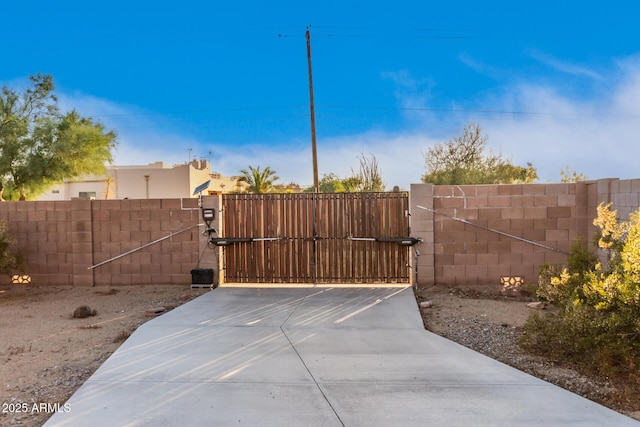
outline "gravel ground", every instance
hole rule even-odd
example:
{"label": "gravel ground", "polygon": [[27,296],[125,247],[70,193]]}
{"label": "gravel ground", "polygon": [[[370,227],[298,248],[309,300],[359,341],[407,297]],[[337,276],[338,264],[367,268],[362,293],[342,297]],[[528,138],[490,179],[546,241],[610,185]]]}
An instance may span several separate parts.
{"label": "gravel ground", "polygon": [[527,307],[528,300],[524,298],[508,298],[495,291],[471,292],[456,288],[433,287],[429,289],[421,289],[416,292],[418,302],[430,301],[433,305],[429,308],[420,308],[426,329],[525,372],[616,410],[634,418],[640,420],[640,390],[629,392],[628,385],[606,378],[584,375],[570,367],[524,351],[517,343],[518,338],[524,334],[523,325],[533,309]]}

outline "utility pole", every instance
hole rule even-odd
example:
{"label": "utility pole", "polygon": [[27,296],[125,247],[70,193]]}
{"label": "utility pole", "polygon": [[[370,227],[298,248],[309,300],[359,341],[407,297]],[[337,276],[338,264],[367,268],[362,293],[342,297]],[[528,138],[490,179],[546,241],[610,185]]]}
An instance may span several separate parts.
{"label": "utility pole", "polygon": [[311,128],[312,150],[313,168],[314,190],[315,194],[319,192],[318,167],[317,160],[316,137],[315,123],[314,102],[312,70],[311,44],[309,27],[307,27],[306,32],[307,55],[308,63],[309,88],[310,98],[310,116]]}
{"label": "utility pole", "polygon": [[311,128],[312,150],[313,167],[314,189],[313,208],[313,231],[312,269],[313,283],[317,283],[317,231],[316,227],[317,213],[317,195],[319,192],[318,167],[317,160],[316,137],[315,124],[314,101],[313,89],[312,68],[311,44],[309,26],[307,26],[306,31],[307,54],[308,64],[310,103],[310,118]]}

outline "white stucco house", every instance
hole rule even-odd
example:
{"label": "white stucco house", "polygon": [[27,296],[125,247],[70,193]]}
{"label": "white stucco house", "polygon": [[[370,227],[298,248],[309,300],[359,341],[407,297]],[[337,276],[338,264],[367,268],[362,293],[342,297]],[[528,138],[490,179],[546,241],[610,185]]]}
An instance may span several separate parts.
{"label": "white stucco house", "polygon": [[227,177],[217,173],[211,173],[209,161],[202,160],[194,160],[189,163],[170,166],[162,162],[156,162],[148,165],[108,166],[106,175],[98,176],[86,176],[73,180],[69,180],[51,187],[36,199],[45,201],[66,200],[81,198],[106,200],[107,199],[145,199],[198,197],[193,194],[195,188],[204,183],[210,181],[209,187],[202,194],[217,194],[241,191],[245,188],[246,184],[238,181],[239,176]]}

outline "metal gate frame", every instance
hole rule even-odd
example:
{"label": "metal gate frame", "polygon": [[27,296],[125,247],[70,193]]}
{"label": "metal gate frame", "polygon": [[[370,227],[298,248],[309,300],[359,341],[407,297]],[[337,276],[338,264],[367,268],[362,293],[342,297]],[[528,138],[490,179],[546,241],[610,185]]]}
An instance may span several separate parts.
{"label": "metal gate frame", "polygon": [[225,281],[229,283],[302,283],[325,284],[410,283],[410,256],[408,246],[398,243],[409,238],[408,194],[404,192],[380,193],[302,193],[222,194],[222,233],[228,244],[222,247]]}

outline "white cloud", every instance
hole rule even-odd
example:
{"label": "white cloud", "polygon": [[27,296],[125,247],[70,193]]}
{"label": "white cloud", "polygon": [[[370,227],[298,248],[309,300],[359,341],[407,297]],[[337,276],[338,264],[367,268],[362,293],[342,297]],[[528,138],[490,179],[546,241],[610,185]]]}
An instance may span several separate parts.
{"label": "white cloud", "polygon": [[[395,185],[408,190],[411,183],[419,182],[421,175],[424,171],[422,151],[435,142],[422,134],[387,134],[379,132],[368,133],[344,137],[319,140],[317,144],[319,178],[328,173],[334,173],[343,178],[350,176],[352,171],[359,169],[359,157],[363,154],[368,157],[372,154],[376,156],[384,179],[389,190]],[[237,174],[239,170],[248,166],[269,166],[279,174],[282,183],[295,182],[306,187],[313,184],[311,145],[309,141],[298,141],[287,151],[273,150],[268,147],[255,145],[234,148],[220,146],[213,149],[216,154],[213,167],[228,175]]]}
{"label": "white cloud", "polygon": [[403,133],[384,133],[377,131],[358,135],[333,139],[323,144],[323,154],[319,156],[321,164],[325,164],[326,171],[338,173],[341,177],[346,177],[359,168],[359,159],[361,155],[369,156],[375,155],[388,190],[397,185],[405,189],[409,189],[410,184],[419,182],[421,176],[424,172],[424,160],[422,154],[427,148],[439,141],[428,137],[426,133],[419,131]]}
{"label": "white cloud", "polygon": [[[290,140],[288,146],[275,148],[262,144],[231,145],[220,142],[203,142],[187,134],[183,134],[162,124],[163,118],[133,106],[123,105],[79,93],[59,95],[60,107],[64,112],[74,108],[84,116],[93,117],[110,129],[117,130],[119,144],[114,155],[114,165],[146,164],[161,161],[171,165],[187,162],[190,147],[194,157],[211,157],[212,170],[228,175],[238,175],[240,170],[249,166],[269,166],[279,174],[282,183],[295,182],[308,187],[313,183],[311,147],[310,141]],[[368,133],[318,140],[318,161],[319,177],[327,173],[335,173],[344,178],[358,168],[360,154],[375,154],[389,190],[396,184],[408,190],[410,183],[419,181],[423,168],[422,153],[432,142],[422,133],[405,133],[389,134],[373,131]]]}
{"label": "white cloud", "polygon": [[523,86],[512,89],[512,97],[519,109],[543,113],[538,115],[530,115],[507,121],[489,121],[484,127],[490,137],[490,143],[506,154],[511,154],[516,163],[522,164],[528,161],[536,166],[543,181],[559,178],[559,171],[567,165],[593,179],[609,177],[632,178],[640,177],[636,159],[640,156],[640,67],[628,67],[622,70],[624,76],[616,82],[616,77],[611,77],[610,92],[598,97],[579,101],[568,98],[546,87]]}
{"label": "white cloud", "polygon": [[500,70],[496,67],[490,66],[474,58],[468,54],[463,53],[458,56],[459,61],[466,65],[478,73],[496,79],[501,77],[504,75],[504,71]]}
{"label": "white cloud", "polygon": [[529,53],[531,57],[543,64],[548,66],[561,72],[576,76],[583,76],[598,80],[602,79],[602,76],[598,73],[587,67],[582,66],[566,61],[558,59],[552,56],[536,50],[531,50]]}
{"label": "white cloud", "polygon": [[410,119],[416,119],[421,116],[410,110],[422,108],[427,104],[431,97],[431,90],[433,86],[433,82],[428,79],[416,79],[406,70],[391,72],[384,72],[381,78],[390,80],[397,86],[394,94],[400,103],[402,108],[407,109],[405,116]]}
{"label": "white cloud", "polygon": [[[406,189],[424,173],[423,153],[431,146],[451,137],[469,121],[478,121],[489,136],[489,146],[520,165],[530,162],[537,168],[542,182],[559,179],[559,172],[567,165],[592,179],[608,177],[633,178],[640,177],[637,161],[640,155],[640,60],[626,60],[619,63],[618,74],[603,78],[609,91],[576,100],[562,94],[562,88],[525,84],[503,88],[488,98],[473,101],[483,110],[533,112],[538,114],[452,114],[439,122],[427,119],[419,123],[413,115],[405,131],[391,132],[375,131],[318,140],[319,175],[332,172],[346,178],[358,166],[360,153],[376,155],[388,189],[398,185]],[[115,156],[116,164],[145,164],[157,161],[173,164],[186,162],[191,147],[195,156],[207,156],[210,150],[213,169],[227,175],[234,175],[247,166],[269,166],[276,171],[284,183],[293,181],[305,186],[313,182],[310,141],[293,140],[276,148],[259,144],[234,146],[220,142],[204,142],[174,127],[166,126],[162,116],[150,114],[134,106],[122,105],[106,100],[80,94],[60,94],[61,108],[72,104],[82,115],[95,117],[118,132],[120,144]],[[412,78],[406,73],[387,75],[401,86],[398,95],[405,105],[424,107],[428,99],[427,81]]]}
{"label": "white cloud", "polygon": [[114,165],[144,165],[158,161],[164,162],[171,165],[185,163],[189,158],[189,148],[198,148],[202,143],[196,139],[165,124],[166,119],[161,115],[146,111],[136,106],[121,104],[77,92],[72,94],[63,93],[57,95],[61,111],[77,110],[82,116],[90,117],[104,125],[107,130],[114,130],[117,135],[118,144],[114,153]]}
{"label": "white cloud", "polygon": [[622,73],[622,77],[615,92],[612,96],[611,105],[612,113],[623,115],[627,114],[636,115],[640,115],[640,54],[638,56],[626,59],[618,62],[618,66]]}
{"label": "white cloud", "polygon": [[[637,166],[637,160],[640,156],[640,57],[623,60],[618,63],[618,68],[605,77],[589,70],[558,63],[565,71],[602,80],[603,85],[589,94],[581,93],[580,100],[564,94],[566,88],[562,84],[542,86],[529,83],[503,87],[497,92],[486,94],[484,99],[467,100],[466,105],[475,105],[475,110],[494,111],[503,113],[452,112],[447,123],[442,124],[451,129],[454,122],[458,130],[471,120],[480,124],[489,138],[489,147],[522,166],[530,162],[537,168],[542,182],[558,180],[563,169],[567,166],[594,179],[612,177],[627,179],[640,177],[640,170]],[[415,138],[408,138],[404,151],[406,157],[397,160],[400,164],[410,156],[423,160],[419,150],[426,151],[427,144],[443,142],[432,137],[443,133],[428,129],[421,143],[417,143]],[[423,170],[421,163],[419,172],[411,182],[416,182]]]}

